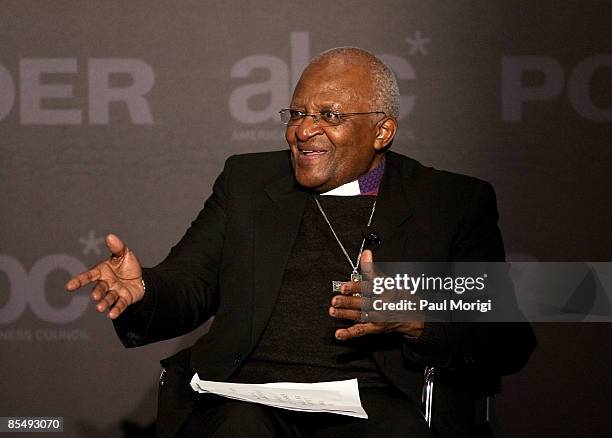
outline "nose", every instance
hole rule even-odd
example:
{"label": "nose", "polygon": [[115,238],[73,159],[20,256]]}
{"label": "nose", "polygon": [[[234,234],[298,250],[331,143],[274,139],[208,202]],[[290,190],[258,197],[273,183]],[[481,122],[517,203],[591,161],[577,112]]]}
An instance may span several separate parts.
{"label": "nose", "polygon": [[304,142],[316,135],[321,135],[324,131],[315,120],[314,116],[309,115],[304,117],[300,124],[295,127],[296,136],[299,141]]}

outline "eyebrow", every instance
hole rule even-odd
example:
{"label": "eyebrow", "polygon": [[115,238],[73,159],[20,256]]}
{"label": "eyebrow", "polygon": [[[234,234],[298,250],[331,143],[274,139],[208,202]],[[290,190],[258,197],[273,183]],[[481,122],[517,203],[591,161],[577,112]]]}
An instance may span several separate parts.
{"label": "eyebrow", "polygon": [[[321,110],[329,110],[340,111],[342,106],[342,105],[337,102],[323,102],[325,103],[315,104],[314,107],[316,108],[320,111]],[[289,107],[292,109],[300,109],[305,107],[305,105],[301,105],[293,104]]]}

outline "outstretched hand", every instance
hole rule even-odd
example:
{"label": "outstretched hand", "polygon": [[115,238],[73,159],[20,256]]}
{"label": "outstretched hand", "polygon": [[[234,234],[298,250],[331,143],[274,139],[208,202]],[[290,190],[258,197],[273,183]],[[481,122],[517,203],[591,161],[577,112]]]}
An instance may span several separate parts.
{"label": "outstretched hand", "polygon": [[341,295],[334,296],[331,301],[331,306],[328,311],[331,317],[356,321],[357,323],[345,329],[338,329],[335,333],[335,337],[340,340],[345,340],[366,335],[394,332],[399,332],[406,335],[418,337],[421,333],[424,326],[422,321],[403,321],[399,322],[379,321],[363,321],[364,312],[362,307],[365,299],[360,295],[367,289],[367,282],[382,274],[376,272],[373,260],[373,253],[369,250],[365,250],[362,255],[360,262],[361,272],[365,279],[364,281],[350,281],[342,284],[341,291]]}
{"label": "outstretched hand", "polygon": [[111,254],[108,259],[99,263],[89,270],[74,277],[65,284],[66,291],[72,292],[89,284],[95,284],[91,294],[92,299],[97,303],[96,308],[98,312],[102,313],[108,310],[108,317],[115,320],[128,306],[141,300],[144,295],[144,287],[142,281],[142,272],[140,263],[134,253],[115,235],[109,234],[105,238],[106,245]]}

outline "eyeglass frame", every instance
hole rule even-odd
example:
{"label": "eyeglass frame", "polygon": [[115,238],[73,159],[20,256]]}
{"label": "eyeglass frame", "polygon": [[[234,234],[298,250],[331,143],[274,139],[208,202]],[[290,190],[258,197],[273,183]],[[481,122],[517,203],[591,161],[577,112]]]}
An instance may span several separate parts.
{"label": "eyeglass frame", "polygon": [[[321,112],[311,113],[306,113],[306,112],[289,108],[285,108],[278,111],[280,118],[284,125],[289,126],[297,126],[308,116],[312,117],[314,122],[321,126],[339,126],[343,122],[342,118],[344,117],[356,115],[377,114],[382,114],[386,116],[386,112],[380,111],[358,112],[342,113],[330,110],[326,110]],[[339,117],[341,121],[337,124],[332,124],[326,121],[327,125],[323,125],[319,124],[323,112],[331,113]],[[303,114],[298,123],[294,125],[290,125],[291,119],[290,111],[295,111]],[[286,122],[283,122],[283,114],[289,114],[290,119]]]}

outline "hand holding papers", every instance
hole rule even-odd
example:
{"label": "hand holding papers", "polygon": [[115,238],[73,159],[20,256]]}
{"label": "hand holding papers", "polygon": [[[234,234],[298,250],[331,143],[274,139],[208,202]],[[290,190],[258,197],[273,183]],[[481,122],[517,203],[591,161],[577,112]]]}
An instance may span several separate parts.
{"label": "hand holding papers", "polygon": [[267,405],[273,407],[306,412],[318,412],[344,415],[367,419],[368,417],[360,402],[357,379],[338,381],[314,383],[284,383],[248,384],[219,382],[200,380],[196,372],[190,383],[193,390],[202,393],[210,393],[238,400]]}

